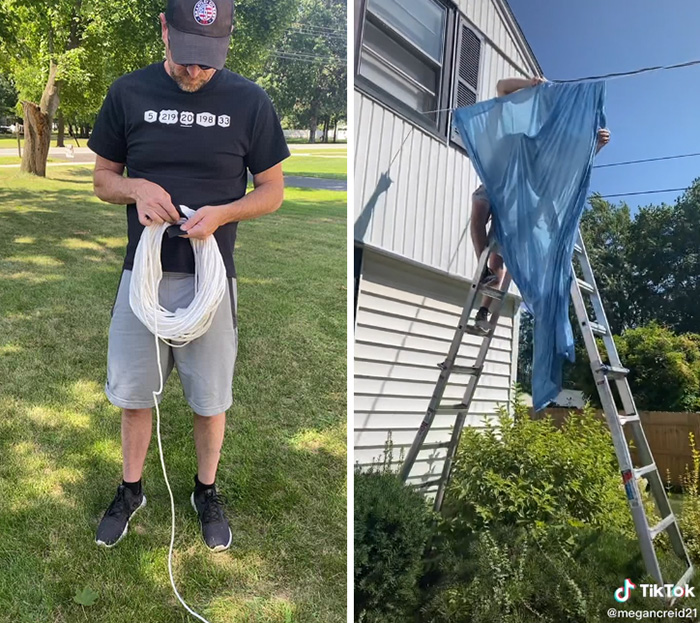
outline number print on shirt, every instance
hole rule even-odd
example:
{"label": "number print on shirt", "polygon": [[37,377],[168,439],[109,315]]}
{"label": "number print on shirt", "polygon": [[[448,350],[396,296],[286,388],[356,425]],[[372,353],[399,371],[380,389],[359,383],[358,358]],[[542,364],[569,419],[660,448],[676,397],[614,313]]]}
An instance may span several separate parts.
{"label": "number print on shirt", "polygon": [[158,116],[158,113],[154,110],[147,110],[144,114],[144,120],[149,123],[151,123],[155,122]]}
{"label": "number print on shirt", "polygon": [[230,125],[230,116],[226,115],[219,115],[218,118],[218,125],[222,127],[229,127]]}
{"label": "number print on shirt", "polygon": [[213,114],[206,112],[198,113],[196,117],[196,123],[201,126],[206,127],[210,127],[215,124],[216,118]]}
{"label": "number print on shirt", "polygon": [[160,110],[159,120],[161,123],[168,124],[175,124],[178,119],[178,110]]}
{"label": "number print on shirt", "polygon": [[191,126],[194,121],[194,113],[187,111],[182,111],[180,114],[180,124],[187,126]]}

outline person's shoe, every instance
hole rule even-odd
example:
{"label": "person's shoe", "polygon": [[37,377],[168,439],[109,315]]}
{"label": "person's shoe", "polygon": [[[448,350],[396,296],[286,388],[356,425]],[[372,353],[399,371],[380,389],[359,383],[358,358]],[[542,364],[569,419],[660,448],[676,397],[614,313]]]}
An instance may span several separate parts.
{"label": "person's shoe", "polygon": [[230,527],[224,511],[225,498],[217,492],[215,486],[198,492],[195,490],[191,495],[191,504],[198,515],[203,539],[208,548],[215,552],[225,551],[231,545],[232,535]]}
{"label": "person's shoe", "polygon": [[487,268],[485,273],[483,277],[480,282],[480,286],[489,286],[494,285],[499,281],[498,276],[491,271],[491,269]]}
{"label": "person's shoe", "polygon": [[475,319],[475,325],[479,330],[485,334],[486,334],[493,328],[489,322],[488,318],[489,312],[487,307],[481,307],[477,312]]}
{"label": "person's shoe", "polygon": [[127,534],[129,521],[138,510],[146,505],[146,498],[142,491],[138,496],[122,484],[118,487],[116,495],[103,517],[97,529],[96,544],[109,548],[114,546]]}

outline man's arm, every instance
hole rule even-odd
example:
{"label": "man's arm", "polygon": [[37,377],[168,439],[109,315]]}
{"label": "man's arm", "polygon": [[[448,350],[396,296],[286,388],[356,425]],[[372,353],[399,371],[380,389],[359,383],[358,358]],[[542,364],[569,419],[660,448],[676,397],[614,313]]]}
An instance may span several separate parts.
{"label": "man's arm", "polygon": [[508,95],[521,89],[537,85],[545,82],[545,78],[535,77],[526,79],[524,78],[511,78],[499,80],[497,84],[497,96],[502,97]]}
{"label": "man's arm", "polygon": [[180,228],[189,233],[185,237],[203,239],[214,233],[217,228],[225,224],[232,222],[252,219],[276,211],[282,203],[284,196],[284,181],[281,162],[268,169],[254,176],[254,190],[249,193],[242,198],[229,204],[214,206],[204,206],[198,209],[195,214]]}
{"label": "man's arm", "polygon": [[136,204],[140,223],[145,226],[153,224],[160,224],[166,221],[176,223],[180,216],[172,202],[169,194],[162,188],[156,184],[140,178],[129,178],[123,176],[125,164],[114,162],[97,155],[93,178],[94,190],[97,197],[106,202],[118,204]]}

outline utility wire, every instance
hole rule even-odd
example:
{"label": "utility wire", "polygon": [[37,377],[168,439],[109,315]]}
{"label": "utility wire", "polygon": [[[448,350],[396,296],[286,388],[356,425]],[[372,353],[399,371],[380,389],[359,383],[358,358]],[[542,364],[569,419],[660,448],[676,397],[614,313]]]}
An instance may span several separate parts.
{"label": "utility wire", "polygon": [[609,198],[622,197],[642,195],[653,194],[657,194],[673,192],[682,192],[688,189],[686,188],[672,188],[674,189],[653,190],[636,192],[624,193],[601,195],[597,195],[598,197],[603,198]]}
{"label": "utility wire", "polygon": [[695,153],[685,154],[670,156],[643,159],[626,161],[606,164],[595,165],[591,168],[603,168],[627,165],[633,164],[668,160],[700,156],[700,151]]}

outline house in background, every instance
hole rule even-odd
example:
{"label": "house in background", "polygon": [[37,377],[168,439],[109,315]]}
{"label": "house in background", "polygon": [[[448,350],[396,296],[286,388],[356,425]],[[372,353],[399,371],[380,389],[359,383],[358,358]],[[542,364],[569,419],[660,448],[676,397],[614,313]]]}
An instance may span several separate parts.
{"label": "house in background", "polygon": [[[393,445],[393,462],[400,463],[400,456],[410,445],[421,422],[455,330],[477,261],[469,235],[471,195],[480,182],[452,125],[450,109],[496,96],[496,83],[500,78],[542,75],[541,69],[505,0],[355,0],[356,57],[355,62],[355,293],[354,460],[363,467],[381,459],[389,436]],[[516,373],[519,324],[517,290],[508,295],[466,424],[479,427],[495,415],[498,404],[508,404]],[[413,470],[417,481],[441,470],[445,449],[422,451]],[[450,415],[437,415],[426,443],[447,441],[455,418]],[[480,339],[467,335],[457,364],[467,365],[475,356]],[[454,377],[444,396],[460,401],[466,385],[466,377]]]}

